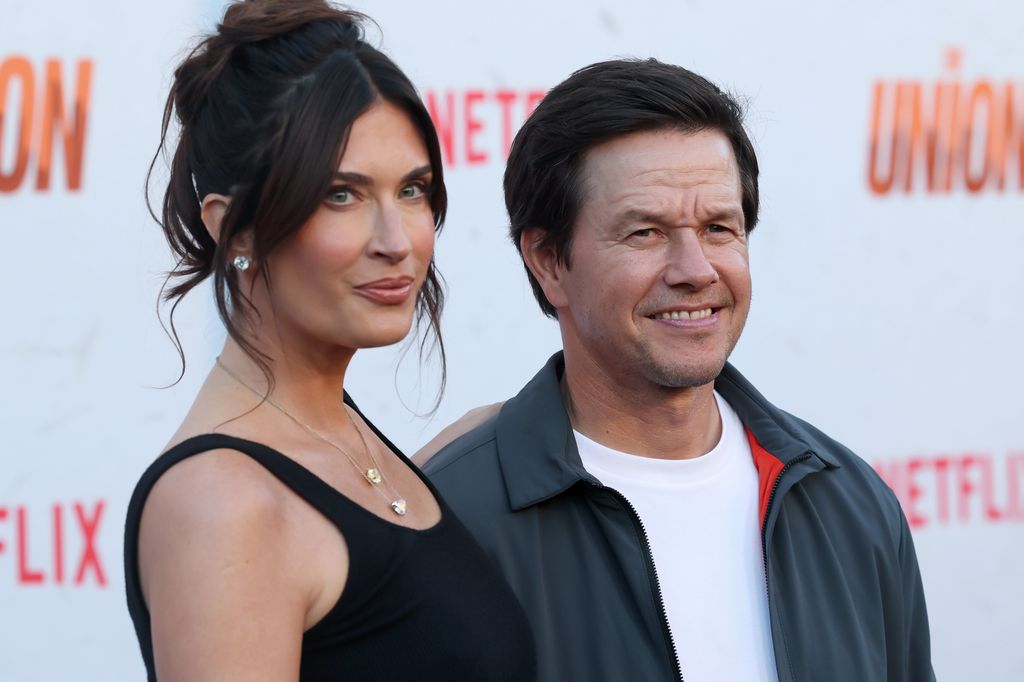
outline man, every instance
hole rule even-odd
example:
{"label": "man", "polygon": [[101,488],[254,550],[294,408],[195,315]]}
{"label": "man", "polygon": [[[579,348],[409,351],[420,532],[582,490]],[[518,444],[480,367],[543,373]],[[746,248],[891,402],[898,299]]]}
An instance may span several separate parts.
{"label": "man", "polygon": [[747,241],[758,215],[758,164],[736,103],[708,81],[684,69],[650,60],[605,62],[582,69],[550,92],[523,127],[512,146],[504,183],[512,233],[541,308],[560,325],[564,348],[494,417],[442,449],[424,469],[503,570],[533,621],[542,681],[819,681],[932,680],[929,637],[922,587],[909,531],[895,496],[863,461],[812,426],[774,407],[726,361],[743,330],[751,299]]}

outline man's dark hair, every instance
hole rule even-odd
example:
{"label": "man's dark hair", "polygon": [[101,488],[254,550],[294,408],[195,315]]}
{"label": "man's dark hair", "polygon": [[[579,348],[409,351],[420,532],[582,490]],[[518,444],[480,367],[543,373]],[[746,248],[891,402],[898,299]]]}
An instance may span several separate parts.
{"label": "man's dark hair", "polygon": [[[650,59],[604,61],[582,68],[551,90],[519,131],[512,146],[504,177],[505,202],[510,219],[510,236],[522,255],[520,238],[524,229],[534,227],[547,231],[541,246],[554,247],[557,260],[568,268],[573,229],[584,195],[583,168],[587,152],[601,143],[629,133],[667,129],[688,132],[718,130],[730,141],[739,168],[746,233],[755,227],[758,215],[758,166],[755,152],[743,126],[743,110],[735,99],[704,78],[684,68]],[[529,268],[527,274],[541,308],[549,317],[558,317]]]}

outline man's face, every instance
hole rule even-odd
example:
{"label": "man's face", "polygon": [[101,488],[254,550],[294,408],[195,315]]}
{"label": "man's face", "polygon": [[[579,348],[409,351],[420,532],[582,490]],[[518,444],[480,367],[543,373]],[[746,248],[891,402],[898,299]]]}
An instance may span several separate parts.
{"label": "man's face", "polygon": [[627,134],[590,150],[584,163],[584,194],[570,249],[570,267],[559,266],[553,291],[567,357],[623,386],[677,388],[703,386],[716,378],[740,336],[749,310],[751,286],[738,165],[726,136],[716,130],[691,133],[667,130]]}

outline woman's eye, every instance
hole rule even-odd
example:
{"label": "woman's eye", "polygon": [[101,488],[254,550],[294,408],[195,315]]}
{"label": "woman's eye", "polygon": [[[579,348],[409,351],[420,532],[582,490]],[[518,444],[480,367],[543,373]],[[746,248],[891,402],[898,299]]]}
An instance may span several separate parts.
{"label": "woman's eye", "polygon": [[410,199],[418,198],[426,194],[426,187],[421,183],[414,183],[403,188],[400,192],[400,197]]}
{"label": "woman's eye", "polygon": [[326,201],[333,205],[346,205],[352,202],[353,196],[351,191],[346,188],[334,188],[329,191]]}

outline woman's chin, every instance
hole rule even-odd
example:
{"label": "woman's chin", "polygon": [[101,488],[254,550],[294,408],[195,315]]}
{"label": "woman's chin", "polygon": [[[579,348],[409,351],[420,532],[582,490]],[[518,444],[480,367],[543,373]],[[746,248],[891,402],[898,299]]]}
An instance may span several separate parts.
{"label": "woman's chin", "polygon": [[391,325],[385,326],[375,329],[368,329],[354,339],[354,343],[350,346],[358,349],[363,348],[375,348],[384,347],[396,344],[406,339],[410,332],[411,326],[411,320],[403,325]]}

